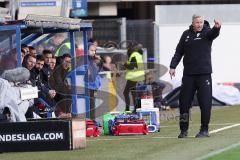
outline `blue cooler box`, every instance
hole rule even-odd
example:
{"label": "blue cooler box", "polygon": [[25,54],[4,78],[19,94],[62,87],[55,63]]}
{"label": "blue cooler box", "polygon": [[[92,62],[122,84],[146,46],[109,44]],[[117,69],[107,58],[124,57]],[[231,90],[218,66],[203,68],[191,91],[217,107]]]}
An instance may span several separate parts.
{"label": "blue cooler box", "polygon": [[159,108],[138,108],[137,111],[137,113],[140,118],[140,119],[144,119],[145,123],[146,122],[148,129],[148,131],[149,133],[158,132],[160,131],[160,121]]}

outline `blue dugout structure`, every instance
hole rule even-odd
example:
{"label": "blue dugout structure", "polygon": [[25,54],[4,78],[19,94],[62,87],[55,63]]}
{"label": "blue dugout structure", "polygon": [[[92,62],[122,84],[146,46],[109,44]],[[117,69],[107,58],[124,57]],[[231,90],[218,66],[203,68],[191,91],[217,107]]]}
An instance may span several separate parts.
{"label": "blue dugout structure", "polygon": [[[84,94],[77,94],[77,76],[83,76],[86,74],[88,61],[87,56],[88,48],[87,44],[88,40],[87,35],[92,29],[92,24],[88,22],[84,21],[80,19],[76,19],[60,17],[46,16],[28,15],[25,20],[11,21],[0,24],[0,46],[2,45],[0,52],[0,57],[9,53],[14,49],[17,54],[17,63],[16,67],[20,67],[22,62],[21,55],[21,44],[28,44],[32,43],[32,46],[36,46],[40,43],[47,40],[52,37],[56,33],[64,33],[64,32],[68,33],[71,46],[70,53],[72,57],[76,57],[75,50],[75,36],[76,32],[82,32],[83,37],[84,55],[86,55],[81,58],[84,58],[84,62],[85,70],[83,71],[79,71],[72,69],[70,76],[71,80],[72,92],[72,114],[79,114],[79,108],[84,107],[78,105],[85,104],[85,109],[86,117],[89,117],[90,106],[89,105],[89,98],[88,91],[86,87],[84,87]],[[72,58],[72,66],[76,66],[75,58]],[[84,83],[89,82],[86,77]],[[42,38],[40,37],[44,34],[47,34]],[[6,44],[8,45],[6,48]]]}

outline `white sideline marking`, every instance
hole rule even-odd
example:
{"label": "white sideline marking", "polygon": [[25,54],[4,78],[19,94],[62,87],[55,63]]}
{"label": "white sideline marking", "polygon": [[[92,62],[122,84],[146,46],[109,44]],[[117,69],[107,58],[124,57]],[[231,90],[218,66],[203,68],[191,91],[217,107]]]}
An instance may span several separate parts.
{"label": "white sideline marking", "polygon": [[209,132],[209,134],[215,133],[228,129],[235,127],[240,126],[240,123],[238,123],[233,125],[232,125],[221,128],[214,130]]}
{"label": "white sideline marking", "polygon": [[224,148],[211,152],[210,153],[199,158],[194,159],[196,160],[203,160],[211,157],[219,154],[225,151],[227,151],[239,146],[240,146],[240,142],[236,143]]}
{"label": "white sideline marking", "polygon": [[[156,139],[178,139],[176,135],[176,137],[164,136],[159,136],[155,137],[138,137],[124,138],[110,139],[106,138],[102,139],[90,139],[87,141],[109,141],[124,140],[134,140],[147,139],[147,138],[151,139],[155,138]],[[240,126],[240,123],[236,123],[238,124],[235,124],[221,128],[214,130],[210,131],[209,134],[217,133],[218,132],[228,129],[235,127]],[[223,124],[210,124],[213,125],[225,125]],[[187,136],[190,138],[194,138],[194,136]],[[224,123],[227,124],[232,124],[230,123]],[[171,127],[169,126],[163,126],[166,127]]]}
{"label": "white sideline marking", "polygon": [[[230,150],[233,148],[234,148],[240,145],[240,142],[233,144],[224,148],[211,152],[210,153],[199,158],[194,159],[196,160],[203,160],[219,154],[225,151]],[[217,129],[209,132],[209,134],[217,133],[218,132],[229,129],[235,127],[240,126],[240,123],[238,123],[233,125],[232,125]]]}
{"label": "white sideline marking", "polygon": [[176,137],[138,137],[132,138],[134,137],[130,138],[124,138],[110,139],[97,139],[87,140],[90,141],[103,141],[101,140],[106,141],[122,140],[134,140],[149,139],[155,138],[168,139],[179,139]]}
{"label": "white sideline marking", "polygon": [[[208,124],[211,126],[220,126],[229,125],[233,125],[237,123],[216,123],[214,124]],[[163,125],[165,126],[161,126],[161,128],[166,128],[177,127],[178,129],[179,125]],[[190,126],[200,126],[200,124],[190,124]]]}
{"label": "white sideline marking", "polygon": [[[174,137],[168,136],[157,136],[155,137],[139,137],[125,138],[110,139],[105,138],[103,139],[87,139],[87,141],[111,141],[126,140],[134,140],[149,139],[180,139],[176,136],[172,136]],[[195,138],[195,136],[188,136],[188,138]]]}

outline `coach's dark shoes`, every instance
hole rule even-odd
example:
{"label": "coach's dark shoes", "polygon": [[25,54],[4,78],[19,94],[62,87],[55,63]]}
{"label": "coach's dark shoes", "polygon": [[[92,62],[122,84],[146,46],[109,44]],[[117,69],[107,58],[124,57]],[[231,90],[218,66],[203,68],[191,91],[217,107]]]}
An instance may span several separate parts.
{"label": "coach's dark shoes", "polygon": [[208,131],[200,131],[200,132],[196,134],[195,138],[203,138],[210,137]]}
{"label": "coach's dark shoes", "polygon": [[181,131],[178,137],[179,138],[187,138],[188,134],[188,132],[186,131]]}

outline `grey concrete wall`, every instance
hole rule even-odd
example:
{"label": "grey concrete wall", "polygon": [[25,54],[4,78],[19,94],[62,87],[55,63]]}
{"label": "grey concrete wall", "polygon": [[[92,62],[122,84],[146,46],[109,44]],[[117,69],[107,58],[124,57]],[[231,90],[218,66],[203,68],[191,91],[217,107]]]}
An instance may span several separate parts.
{"label": "grey concrete wall", "polygon": [[204,15],[205,19],[211,20],[216,19],[221,19],[225,24],[228,23],[240,23],[240,15],[239,17],[240,9],[240,4],[217,4],[213,5],[157,5],[156,8],[155,15],[155,19],[156,23],[160,25],[173,24],[190,24],[191,22],[191,18],[194,13],[198,13],[199,14]]}

